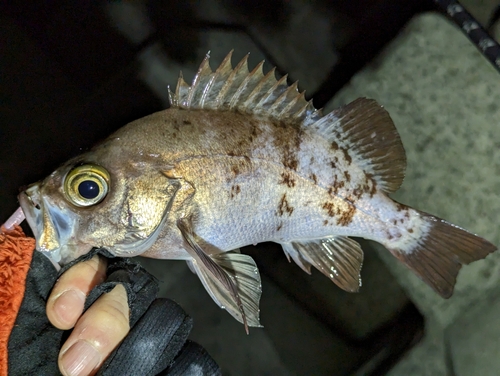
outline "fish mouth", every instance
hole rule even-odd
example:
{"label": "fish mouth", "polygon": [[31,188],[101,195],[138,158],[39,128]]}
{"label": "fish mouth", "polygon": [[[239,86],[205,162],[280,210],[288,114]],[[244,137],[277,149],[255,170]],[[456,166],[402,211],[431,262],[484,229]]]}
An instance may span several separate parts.
{"label": "fish mouth", "polygon": [[27,221],[36,239],[36,249],[42,253],[59,269],[64,258],[67,246],[64,245],[71,236],[72,229],[70,217],[55,206],[50,204],[40,193],[40,187],[37,182],[29,187],[19,195],[18,199]]}
{"label": "fish mouth", "polygon": [[[38,240],[43,230],[41,207],[39,199],[39,190],[37,186],[34,185],[21,192],[18,198],[21,207],[23,211],[27,221],[36,239]],[[38,241],[37,243],[37,249],[38,247]]]}

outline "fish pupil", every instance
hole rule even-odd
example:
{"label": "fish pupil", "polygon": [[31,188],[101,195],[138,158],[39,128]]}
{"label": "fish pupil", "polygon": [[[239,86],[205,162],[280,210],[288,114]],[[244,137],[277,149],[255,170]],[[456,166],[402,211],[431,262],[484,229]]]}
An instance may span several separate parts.
{"label": "fish pupil", "polygon": [[81,182],[78,186],[78,191],[80,195],[84,198],[88,199],[92,199],[96,198],[99,194],[100,193],[99,186],[95,181],[89,180],[88,180]]}

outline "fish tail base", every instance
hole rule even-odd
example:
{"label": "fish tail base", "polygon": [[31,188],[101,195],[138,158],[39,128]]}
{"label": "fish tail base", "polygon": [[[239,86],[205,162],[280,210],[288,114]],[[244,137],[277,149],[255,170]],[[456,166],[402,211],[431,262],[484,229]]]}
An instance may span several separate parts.
{"label": "fish tail base", "polygon": [[409,249],[396,249],[388,247],[389,251],[422,279],[426,283],[444,298],[448,298],[452,295],[458,272],[462,266],[484,258],[498,248],[486,240],[441,219],[419,211],[419,214],[424,221],[426,229],[423,236],[417,240],[415,245]]}

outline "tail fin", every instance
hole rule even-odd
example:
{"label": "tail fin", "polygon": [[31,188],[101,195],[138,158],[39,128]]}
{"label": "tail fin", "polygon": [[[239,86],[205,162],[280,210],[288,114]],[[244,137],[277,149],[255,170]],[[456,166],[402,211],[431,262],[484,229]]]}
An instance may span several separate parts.
{"label": "tail fin", "polygon": [[444,298],[448,298],[452,295],[458,272],[463,265],[485,258],[489,254],[498,248],[486,240],[466,231],[461,228],[436,217],[420,212],[420,216],[426,224],[427,229],[424,236],[417,241],[415,246],[410,250],[389,249],[391,253],[412,270],[425,282]]}

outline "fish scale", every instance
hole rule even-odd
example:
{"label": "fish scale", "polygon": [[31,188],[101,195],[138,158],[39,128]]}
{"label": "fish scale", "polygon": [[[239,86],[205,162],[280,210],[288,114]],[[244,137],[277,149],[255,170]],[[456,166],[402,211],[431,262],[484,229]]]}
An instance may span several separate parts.
{"label": "fish scale", "polygon": [[[314,266],[343,290],[354,292],[360,288],[363,251],[351,237],[362,237],[379,242],[444,298],[451,296],[458,272],[463,265],[485,257],[496,249],[493,244],[443,220],[393,201],[388,195],[398,189],[403,181],[406,164],[405,153],[396,129],[387,111],[374,100],[361,98],[323,116],[297,89],[297,84],[287,85],[286,76],[277,81],[272,70],[264,75],[261,64],[249,72],[246,57],[233,69],[230,53],[215,71],[210,68],[208,55],[190,86],[180,75],[175,92],[170,92],[171,108],[132,122],[86,153],[67,162],[44,180],[34,184],[19,195],[20,205],[37,240],[37,249],[62,266],[96,247],[104,247],[115,256],[128,257],[140,255],[153,258],[186,260],[215,302],[247,327],[259,325],[261,282],[257,266],[250,256],[238,253],[240,247],[267,241],[280,243],[286,255],[307,272]],[[80,195],[81,187],[96,186],[95,194]]]}

